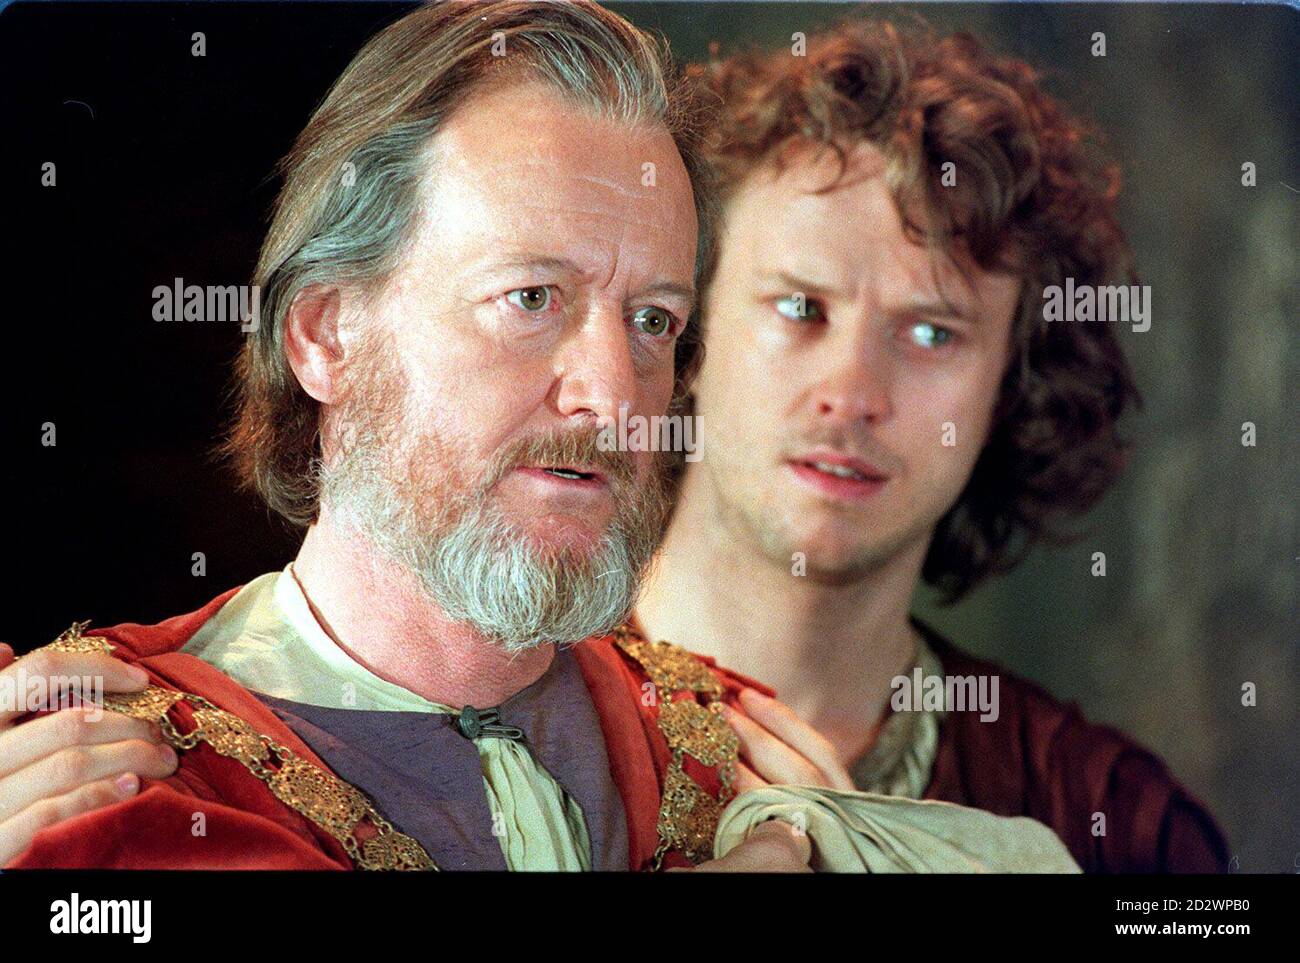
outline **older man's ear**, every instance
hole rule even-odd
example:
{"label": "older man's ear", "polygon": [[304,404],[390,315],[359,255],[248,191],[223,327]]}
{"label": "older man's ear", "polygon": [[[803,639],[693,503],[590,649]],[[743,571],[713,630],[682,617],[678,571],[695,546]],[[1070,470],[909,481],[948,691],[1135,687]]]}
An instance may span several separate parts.
{"label": "older man's ear", "polygon": [[344,340],[341,336],[344,297],[339,287],[332,285],[318,284],[307,286],[298,292],[286,313],[284,321],[284,348],[286,357],[303,390],[312,398],[324,404],[334,404],[340,399],[345,382],[343,375],[345,360]]}

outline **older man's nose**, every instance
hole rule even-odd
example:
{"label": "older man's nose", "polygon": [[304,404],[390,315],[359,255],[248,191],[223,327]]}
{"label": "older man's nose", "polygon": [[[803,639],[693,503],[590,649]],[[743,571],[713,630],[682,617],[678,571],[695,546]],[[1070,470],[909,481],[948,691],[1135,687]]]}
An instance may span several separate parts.
{"label": "older man's nose", "polygon": [[560,385],[556,403],[560,414],[569,417],[589,415],[595,420],[617,419],[619,407],[633,404],[637,390],[637,378],[627,326],[620,312],[607,309],[593,312],[564,347]]}

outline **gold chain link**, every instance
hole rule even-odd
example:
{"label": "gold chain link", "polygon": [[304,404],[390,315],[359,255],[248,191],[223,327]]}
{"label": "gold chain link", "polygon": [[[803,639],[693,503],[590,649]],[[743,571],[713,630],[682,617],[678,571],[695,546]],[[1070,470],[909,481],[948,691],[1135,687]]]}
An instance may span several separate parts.
{"label": "gold chain link", "polygon": [[[733,782],[739,743],[738,737],[722,715],[723,684],[706,664],[687,651],[663,641],[650,643],[625,625],[614,631],[615,644],[640,664],[653,683],[659,704],[658,725],[673,755],[665,776],[657,829],[660,841],[652,861],[652,870],[658,872],[667,853],[676,848],[694,865],[712,858],[713,840],[722,810],[734,795]],[[685,771],[685,755],[718,771],[720,792],[715,799]],[[691,693],[692,698],[676,700],[672,697],[681,692]]]}
{"label": "gold chain link", "polygon": [[[159,724],[166,742],[179,752],[193,749],[200,743],[206,743],[217,753],[240,762],[280,800],[338,840],[358,867],[365,870],[439,870],[438,866],[416,840],[398,831],[379,813],[366,794],[262,734],[240,718],[200,696],[150,684],[143,692],[105,695],[103,708]],[[112,653],[111,643],[103,637],[81,635],[88,623],[76,623],[45,649],[59,651]],[[194,729],[183,734],[169,714],[172,708],[183,701],[192,709]],[[362,842],[355,834],[357,828],[367,823],[376,834]],[[265,764],[273,759],[275,769]]]}

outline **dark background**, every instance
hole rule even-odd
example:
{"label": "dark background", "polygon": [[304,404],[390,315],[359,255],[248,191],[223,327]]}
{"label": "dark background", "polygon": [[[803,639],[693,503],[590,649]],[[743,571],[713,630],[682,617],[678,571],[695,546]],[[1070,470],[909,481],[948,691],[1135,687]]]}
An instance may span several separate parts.
{"label": "dark background", "polygon": [[[938,27],[971,30],[1048,72],[1048,88],[1099,122],[1126,174],[1123,216],[1155,307],[1151,331],[1123,333],[1147,406],[1127,427],[1138,447],[1132,468],[1070,547],[1038,550],[1018,571],[985,587],[955,609],[938,609],[924,592],[917,609],[966,648],[1006,664],[1151,746],[1212,809],[1229,833],[1234,871],[1300,872],[1299,672],[1296,634],[1296,332],[1300,225],[1300,99],[1296,84],[1300,13],[1280,5],[952,4],[870,7],[877,17],[921,14]],[[241,336],[236,323],[154,322],[152,289],[179,276],[188,284],[248,284],[277,184],[269,174],[326,90],[366,38],[410,7],[396,4],[22,4],[0,12],[0,172],[4,189],[4,377],[0,379],[0,450],[8,483],[0,637],[23,649],[48,641],[75,619],[150,622],[188,610],[293,556],[299,539],[243,494],[209,453],[229,413],[229,371]],[[703,59],[713,39],[727,52],[747,43],[778,46],[855,8],[842,4],[611,3],[637,24],[666,31],[681,59]],[[57,187],[39,186],[45,161],[57,164]],[[1089,574],[1094,551],[1106,552],[1106,578]],[[1240,184],[1245,160],[1257,164],[1257,187]],[[190,56],[194,31],[207,35],[206,57]],[[1107,57],[1089,54],[1095,31],[1106,33]],[[1258,686],[1258,706],[1240,705],[1245,682]],[[1245,421],[1256,424],[1256,447],[1240,444]],[[206,577],[192,575],[195,551],[206,556]],[[41,445],[44,424],[55,424],[57,445]]]}

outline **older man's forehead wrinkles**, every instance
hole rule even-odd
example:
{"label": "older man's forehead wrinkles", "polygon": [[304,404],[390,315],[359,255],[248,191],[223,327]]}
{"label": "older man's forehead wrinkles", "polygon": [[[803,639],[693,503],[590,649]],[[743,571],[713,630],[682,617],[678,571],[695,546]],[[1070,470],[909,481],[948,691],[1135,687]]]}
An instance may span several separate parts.
{"label": "older man's forehead wrinkles", "polygon": [[[626,183],[590,175],[579,175],[578,179],[586,183],[610,189],[626,197],[637,199],[648,199],[655,196],[651,187],[642,187],[639,169]],[[626,184],[630,183],[634,185],[631,189]]]}
{"label": "older man's forehead wrinkles", "polygon": [[[532,207],[547,209],[561,208],[572,212],[571,200],[583,199],[589,204],[591,199],[606,196],[611,199],[636,201],[637,205],[655,204],[668,199],[669,194],[660,187],[641,186],[641,168],[628,171],[628,177],[619,179],[575,172],[559,172],[554,162],[532,161],[518,161],[511,164],[499,164],[478,170],[477,175],[522,173],[520,187],[525,193],[522,200]],[[608,212],[587,210],[579,213],[602,214]]]}
{"label": "older man's forehead wrinkles", "polygon": [[580,275],[587,274],[575,262],[568,258],[536,254],[498,254],[474,263],[469,269],[473,272],[499,270],[526,269],[546,271],[557,273]]}
{"label": "older man's forehead wrinkles", "polygon": [[644,172],[640,163],[629,167],[627,177],[616,178],[579,171],[562,171],[556,167],[553,160],[537,158],[518,158],[511,161],[488,165],[484,168],[478,168],[479,174],[502,174],[522,172],[528,180],[546,184],[549,190],[553,192],[567,180],[582,193],[588,193],[593,186],[606,189],[636,200],[649,200],[663,195],[660,188],[643,184]]}
{"label": "older man's forehead wrinkles", "polygon": [[631,296],[631,300],[639,300],[657,296],[661,297],[680,298],[687,306],[688,311],[694,308],[697,294],[693,285],[664,281],[650,284],[636,290]]}
{"label": "older man's forehead wrinkles", "polygon": [[[548,203],[525,199],[520,201],[514,206],[517,211],[534,212],[543,217],[591,218],[608,223],[614,223],[625,230],[629,227],[653,230],[662,234],[667,230],[666,223],[671,223],[664,211],[647,211],[643,208],[638,208],[635,216],[629,216],[629,212],[572,203],[567,203],[562,196]],[[590,201],[589,195],[585,200]]]}

